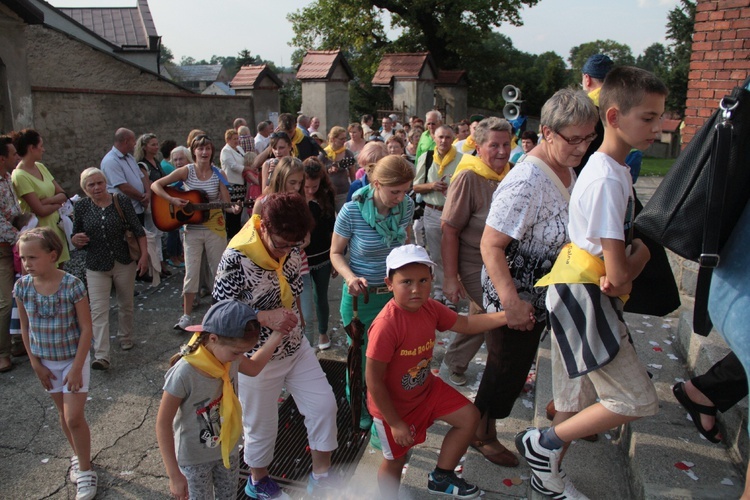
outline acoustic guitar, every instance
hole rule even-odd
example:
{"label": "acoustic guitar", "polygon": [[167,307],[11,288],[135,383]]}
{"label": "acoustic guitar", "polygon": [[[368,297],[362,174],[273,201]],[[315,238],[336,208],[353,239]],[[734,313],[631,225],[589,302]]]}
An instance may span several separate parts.
{"label": "acoustic guitar", "polygon": [[345,157],[338,161],[339,162],[334,162],[329,165],[328,168],[329,173],[335,173],[342,170],[348,170],[348,168],[357,164],[356,158],[352,157]]}
{"label": "acoustic guitar", "polygon": [[171,187],[164,187],[165,192],[170,196],[187,200],[187,204],[182,207],[176,207],[152,191],[151,207],[154,224],[161,231],[168,232],[176,229],[185,224],[201,224],[209,218],[211,209],[227,209],[242,203],[243,207],[250,207],[254,206],[254,200],[230,203],[220,202],[209,202],[206,193],[200,190],[181,191]]}

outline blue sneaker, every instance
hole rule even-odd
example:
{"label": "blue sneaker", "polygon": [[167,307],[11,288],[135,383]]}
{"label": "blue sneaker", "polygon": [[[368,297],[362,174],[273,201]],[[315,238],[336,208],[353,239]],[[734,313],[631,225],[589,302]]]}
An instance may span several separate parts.
{"label": "blue sneaker", "polygon": [[467,482],[463,478],[459,478],[454,472],[447,474],[440,478],[436,478],[436,472],[434,471],[428,474],[428,493],[436,495],[443,495],[461,499],[471,499],[480,496],[480,491],[478,487]]}
{"label": "blue sneaker", "polygon": [[310,497],[316,499],[328,499],[337,498],[340,496],[339,489],[336,485],[332,477],[329,476],[320,478],[316,480],[310,472],[307,487],[307,492]]}
{"label": "blue sneaker", "polygon": [[245,489],[245,494],[252,499],[267,500],[274,499],[289,500],[290,498],[270,476],[266,476],[260,480],[258,484],[253,485],[251,478],[248,478]]}

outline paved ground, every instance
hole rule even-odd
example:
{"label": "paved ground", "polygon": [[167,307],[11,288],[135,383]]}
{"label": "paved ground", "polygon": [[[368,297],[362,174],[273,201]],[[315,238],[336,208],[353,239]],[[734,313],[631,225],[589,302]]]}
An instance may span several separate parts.
{"label": "paved ground", "polygon": [[[154,428],[163,377],[169,358],[188,337],[171,329],[180,314],[181,273],[176,272],[156,289],[137,284],[140,295],[136,297],[136,349],[126,352],[113,348],[112,368],[107,372],[92,372],[90,399],[87,405],[87,417],[91,428],[93,461],[99,474],[99,498],[118,499],[168,498],[168,484],[156,442]],[[61,433],[52,401],[41,388],[26,358],[14,358],[15,370],[0,376],[0,498],[75,498],[75,488],[67,478],[70,449]],[[599,467],[575,471],[576,478],[590,478],[586,491],[594,498],[626,498],[628,479],[621,454],[612,452],[610,439],[618,436],[604,436],[599,443],[580,445],[571,456],[571,465],[576,456],[597,462]],[[528,496],[528,469],[500,469],[483,460],[477,452],[469,451],[464,462],[467,478],[480,484],[487,492],[487,498],[522,498]],[[427,444],[416,449],[404,480],[403,498],[424,498],[425,473],[433,466],[445,428],[437,425],[431,429]],[[375,482],[375,470],[380,460],[379,453],[368,447],[350,485],[349,498],[379,498]],[[513,435],[535,421],[534,394],[525,394],[518,400],[512,416],[497,427],[501,440],[510,447]],[[345,357],[344,336],[338,313],[341,279],[332,282],[330,297],[334,348],[323,355],[341,359]],[[486,356],[483,349],[469,372],[469,383],[461,390],[470,397],[476,392]],[[719,485],[723,476],[699,486],[712,491],[711,495],[696,494],[695,498],[733,496],[735,491]],[[641,178],[636,186],[642,198],[648,198],[659,180],[651,178]],[[438,367],[451,336],[438,334],[434,368]],[[692,497],[696,487],[688,480],[682,497]],[[654,339],[663,342],[661,324],[653,324]],[[734,471],[728,470],[725,475],[741,486],[742,478]],[[195,311],[194,320],[199,322],[208,302],[204,298],[204,304]],[[691,432],[682,415],[677,425]],[[116,312],[113,308],[112,332],[116,332]],[[673,383],[671,372],[663,383]],[[671,464],[664,474],[675,474]]]}

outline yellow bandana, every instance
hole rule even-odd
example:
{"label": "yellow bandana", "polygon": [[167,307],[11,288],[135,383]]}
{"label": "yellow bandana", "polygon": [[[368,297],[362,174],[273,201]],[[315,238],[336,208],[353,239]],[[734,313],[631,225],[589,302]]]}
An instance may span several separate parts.
{"label": "yellow bandana", "polygon": [[601,90],[601,87],[600,87],[589,92],[588,95],[597,107],[599,107],[599,98]]}
{"label": "yellow bandana", "polygon": [[[560,283],[587,283],[600,285],[600,278],[606,274],[604,261],[590,254],[573,243],[569,243],[563,247],[550,272],[539,280],[534,286],[538,288]],[[629,295],[624,295],[619,297],[625,302],[629,299]]]}
{"label": "yellow bandana", "polygon": [[457,153],[455,147],[451,146],[449,152],[442,158],[437,147],[435,147],[434,152],[433,160],[439,167],[437,175],[438,181],[442,176],[446,166],[450,164],[455,158]]}
{"label": "yellow bandana", "polygon": [[214,232],[218,235],[226,238],[226,230],[225,219],[223,210],[219,209],[211,209],[209,218],[202,224]]}
{"label": "yellow bandana", "polygon": [[326,153],[328,158],[332,161],[334,161],[336,157],[337,156],[342,153],[346,150],[346,146],[345,145],[341,147],[341,148],[337,150],[333,150],[332,146],[329,144],[323,149]]}
{"label": "yellow bandana", "polygon": [[510,169],[510,165],[508,162],[500,174],[495,172],[478,157],[470,155],[463,155],[454,173],[453,178],[455,179],[461,170],[470,170],[479,175],[489,180],[500,181],[506,176]]}
{"label": "yellow bandana", "polygon": [[291,137],[292,143],[292,156],[299,157],[299,153],[297,145],[302,141],[305,136],[303,132],[299,128],[295,127],[295,132],[292,138]]}
{"label": "yellow bandana", "polygon": [[[229,456],[240,437],[242,432],[241,406],[234,389],[230,376],[231,363],[221,364],[208,349],[201,345],[193,352],[187,355],[183,359],[195,368],[204,372],[213,378],[221,378],[223,382],[222,395],[219,410],[219,414],[221,418],[221,428],[219,438],[224,466],[228,469],[230,468]],[[200,337],[200,332],[196,332],[188,344],[193,344]]]}
{"label": "yellow bandana", "polygon": [[467,153],[471,152],[475,150],[477,145],[473,137],[473,136],[470,135],[465,141],[462,146],[462,153]]}
{"label": "yellow bandana", "polygon": [[266,249],[260,236],[259,230],[261,221],[259,214],[255,214],[232,239],[229,243],[228,247],[237,250],[241,252],[257,265],[263,269],[276,272],[279,282],[282,304],[286,309],[292,309],[294,298],[289,284],[283,273],[283,266],[286,259],[286,256],[279,261],[271,257]]}

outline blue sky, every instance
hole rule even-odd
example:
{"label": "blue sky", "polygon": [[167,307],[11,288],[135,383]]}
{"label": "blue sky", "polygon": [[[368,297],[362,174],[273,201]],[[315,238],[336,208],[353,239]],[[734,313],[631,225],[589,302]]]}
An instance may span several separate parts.
{"label": "blue sky", "polygon": [[[257,0],[224,0],[208,3],[203,0],[150,0],[149,4],[158,32],[162,37],[162,42],[172,50],[177,61],[183,56],[191,56],[197,59],[210,59],[211,55],[231,56],[246,48],[253,54],[285,66],[289,65],[294,48],[287,45],[293,35],[291,25],[286,19],[286,15],[309,4],[310,0],[282,0],[278,2],[261,2]],[[567,60],[571,47],[599,39],[611,39],[630,46],[635,57],[654,42],[665,43],[667,13],[678,4],[678,0],[541,0],[536,6],[522,10],[524,25],[520,27],[504,26],[498,30],[511,38],[516,48],[526,52],[537,54],[552,50]],[[56,7],[107,6],[135,6],[136,0],[47,0]]]}

